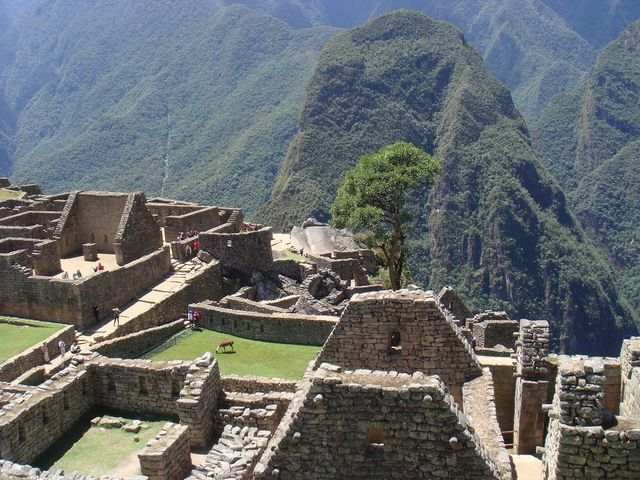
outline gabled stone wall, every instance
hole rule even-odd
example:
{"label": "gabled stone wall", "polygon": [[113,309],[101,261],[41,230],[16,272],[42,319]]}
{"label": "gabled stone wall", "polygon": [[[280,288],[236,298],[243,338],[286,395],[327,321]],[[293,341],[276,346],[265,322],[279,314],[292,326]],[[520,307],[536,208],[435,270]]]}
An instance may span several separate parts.
{"label": "gabled stone wall", "polygon": [[[343,371],[338,367],[324,364],[315,374],[302,400],[292,402],[290,409],[295,409],[280,425],[254,472],[256,479],[327,479],[331,478],[410,479],[444,478],[453,479],[496,479],[500,477],[494,464],[479,446],[479,440],[469,428],[441,380],[417,373],[413,375],[365,370]],[[271,450],[277,442],[277,450]]]}
{"label": "gabled stone wall", "polygon": [[480,376],[482,372],[475,355],[466,341],[458,333],[457,326],[445,317],[432,292],[410,291],[383,291],[360,294],[351,299],[334,330],[327,340],[315,365],[326,362],[352,369],[365,368],[410,373],[419,371],[429,375],[439,375],[457,399],[461,400],[462,386],[466,381]]}
{"label": "gabled stone wall", "polygon": [[118,265],[124,265],[156,250],[162,247],[163,241],[161,229],[146,206],[145,195],[139,192],[128,195],[114,238],[114,251]]}

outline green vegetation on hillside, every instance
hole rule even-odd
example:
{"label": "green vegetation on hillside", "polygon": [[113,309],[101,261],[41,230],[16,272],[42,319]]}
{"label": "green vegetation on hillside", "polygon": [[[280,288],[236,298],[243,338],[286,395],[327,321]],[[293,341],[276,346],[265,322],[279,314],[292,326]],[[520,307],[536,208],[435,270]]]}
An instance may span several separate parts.
{"label": "green vegetation on hillside", "polygon": [[258,341],[208,330],[202,330],[179,340],[174,344],[152,356],[151,360],[193,360],[208,351],[213,353],[222,340],[229,339],[234,340],[234,352],[228,349],[215,355],[222,375],[233,374],[247,376],[258,376],[297,380],[302,377],[308,365],[320,351],[320,347],[303,345],[287,344]]}
{"label": "green vegetation on hillside", "polygon": [[64,327],[63,325],[51,323],[39,322],[31,320],[21,320],[17,323],[18,319],[8,319],[12,323],[3,323],[3,317],[0,317],[0,363],[20,353],[26,349],[38,344]]}
{"label": "green vegetation on hillside", "polygon": [[15,181],[38,182],[51,192],[73,189],[135,190],[215,204],[242,206],[250,212],[266,201],[288,144],[295,134],[298,111],[319,50],[335,30],[327,27],[293,30],[280,20],[239,6],[221,7],[216,2],[184,1],[133,2],[126,0],[71,3],[63,1],[40,2],[20,18],[15,41],[10,45],[11,61],[0,67],[0,85],[4,85],[7,104],[18,120],[13,140],[11,175]]}
{"label": "green vegetation on hillside", "polygon": [[639,211],[640,157],[638,145],[640,141],[640,22],[636,22],[605,48],[594,67],[581,86],[554,99],[532,130],[534,145],[545,163],[568,192],[570,200],[582,224],[596,241],[604,247],[618,272],[618,281],[623,291],[636,307],[640,310],[640,294],[638,290],[640,283],[640,215]]}
{"label": "green vegetation on hillside", "polygon": [[569,352],[612,353],[619,350],[621,336],[637,332],[636,315],[618,292],[606,259],[586,239],[566,206],[562,191],[540,164],[530,145],[527,129],[511,100],[508,90],[490,75],[482,61],[455,28],[415,13],[403,11],[379,17],[367,24],[335,36],[323,50],[317,68],[309,84],[297,136],[290,148],[269,203],[261,212],[283,229],[312,215],[326,220],[328,207],[345,172],[355,164],[359,156],[398,139],[412,143],[439,159],[444,167],[429,198],[413,198],[412,205],[417,221],[411,236],[413,255],[411,266],[414,277],[433,289],[452,284],[474,308],[505,308],[516,318],[543,318],[551,320],[555,348]]}

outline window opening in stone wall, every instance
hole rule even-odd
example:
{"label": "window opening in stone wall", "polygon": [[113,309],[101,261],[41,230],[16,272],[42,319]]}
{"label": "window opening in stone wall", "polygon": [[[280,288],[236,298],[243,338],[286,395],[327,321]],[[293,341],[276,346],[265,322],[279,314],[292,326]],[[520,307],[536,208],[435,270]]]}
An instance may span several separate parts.
{"label": "window opening in stone wall", "polygon": [[65,411],[69,409],[69,403],[68,396],[67,392],[63,392],[63,410],[65,410]]}
{"label": "window opening in stone wall", "polygon": [[104,242],[105,244],[108,243],[108,235],[104,234]]}
{"label": "window opening in stone wall", "polygon": [[389,354],[396,354],[401,353],[402,349],[401,342],[401,335],[399,331],[391,332],[389,339]]}
{"label": "window opening in stone wall", "polygon": [[74,236],[74,240],[77,244],[78,240],[78,236],[77,232]]}
{"label": "window opening in stone wall", "polygon": [[49,416],[48,411],[46,407],[43,407],[42,412],[42,422],[43,426],[47,425],[49,422]]}
{"label": "window opening in stone wall", "polygon": [[21,444],[25,443],[26,439],[26,434],[24,428],[25,427],[21,424],[20,423],[18,430],[18,443]]}
{"label": "window opening in stone wall", "polygon": [[247,322],[246,325],[246,329],[248,332],[251,328],[250,322]]}
{"label": "window opening in stone wall", "polygon": [[65,241],[66,246],[69,246],[69,238],[67,237],[66,236]]}
{"label": "window opening in stone wall", "polygon": [[259,328],[259,329],[262,334],[264,331],[264,326],[261,322]]}
{"label": "window opening in stone wall", "polygon": [[263,241],[262,237],[258,237],[257,239],[257,243],[259,246],[263,245]]}
{"label": "window opening in stone wall", "polygon": [[113,392],[116,390],[116,386],[112,374],[107,374],[107,391],[109,392]]}
{"label": "window opening in stone wall", "polygon": [[235,319],[234,318],[233,327],[236,328],[238,327],[237,320]]}
{"label": "window opening in stone wall", "polygon": [[226,322],[224,317],[222,317],[221,320],[221,325],[224,326]]}
{"label": "window opening in stone wall", "polygon": [[148,392],[146,380],[144,377],[140,376],[139,379],[139,393],[142,395],[148,395]]}
{"label": "window opening in stone wall", "polygon": [[174,398],[178,398],[180,394],[181,388],[180,389],[180,384],[177,378],[174,377],[172,380],[172,397]]}
{"label": "window opening in stone wall", "polygon": [[83,380],[81,383],[81,390],[82,396],[86,396],[87,394],[87,382]]}
{"label": "window opening in stone wall", "polygon": [[93,233],[92,232],[90,236],[91,242],[92,243],[96,242],[95,241],[95,234]]}
{"label": "window opening in stone wall", "polygon": [[367,429],[367,438],[366,455],[369,457],[382,457],[384,454],[384,432],[382,428],[376,427],[371,427]]}

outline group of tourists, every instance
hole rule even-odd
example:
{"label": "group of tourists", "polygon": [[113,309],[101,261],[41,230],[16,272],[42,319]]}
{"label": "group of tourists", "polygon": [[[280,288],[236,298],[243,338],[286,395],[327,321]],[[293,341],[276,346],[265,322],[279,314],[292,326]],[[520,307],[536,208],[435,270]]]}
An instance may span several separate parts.
{"label": "group of tourists", "polygon": [[180,232],[177,236],[176,241],[181,241],[198,236],[199,232],[195,230],[190,230],[186,232]]}
{"label": "group of tourists", "polygon": [[[41,348],[43,355],[45,363],[50,363],[50,358],[47,343],[43,341]],[[61,339],[58,343],[58,347],[60,351],[60,356],[63,360],[66,353],[66,348],[67,346],[65,341]],[[75,342],[73,342],[69,350],[71,354],[77,354],[81,352],[80,346]]]}
{"label": "group of tourists", "polygon": [[[116,307],[111,309],[111,311],[113,315],[113,324],[114,326],[118,325],[119,327],[119,321],[121,312],[119,308]],[[93,306],[92,304],[92,309],[96,324],[97,323],[99,323],[100,317],[100,309],[98,305],[94,304]]]}
{"label": "group of tourists", "polygon": [[[79,268],[72,276],[72,280],[76,280],[82,278],[82,274]],[[61,278],[67,280],[69,279],[69,275],[68,272],[64,271]]]}
{"label": "group of tourists", "polygon": [[200,311],[194,310],[188,307],[187,316],[187,321],[185,324],[187,327],[193,330],[201,330],[200,324],[202,316]]}
{"label": "group of tourists", "polygon": [[100,263],[102,262],[98,262],[98,264],[92,267],[94,273],[96,273],[100,271],[103,271],[105,268],[103,264]]}

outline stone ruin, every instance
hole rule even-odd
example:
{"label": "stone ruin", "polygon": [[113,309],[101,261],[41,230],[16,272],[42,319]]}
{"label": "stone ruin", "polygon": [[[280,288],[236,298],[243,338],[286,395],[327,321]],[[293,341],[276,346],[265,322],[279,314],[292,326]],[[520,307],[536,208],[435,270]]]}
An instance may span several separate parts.
{"label": "stone ruin", "polygon": [[[47,364],[38,345],[0,365],[0,477],[14,478],[82,480],[83,474],[44,471],[32,466],[35,459],[71,430],[79,419],[97,407],[123,412],[160,414],[171,421],[137,454],[143,476],[152,480],[387,478],[515,479],[522,474],[520,462],[527,459],[531,478],[640,478],[640,338],[626,339],[618,359],[555,355],[549,352],[549,326],[546,321],[513,320],[504,312],[487,311],[474,315],[457,292],[447,286],[437,294],[420,290],[384,291],[368,282],[371,252],[329,242],[330,251],[316,251],[318,229],[326,241],[327,226],[307,221],[301,230],[307,245],[299,249],[303,259],[284,258],[273,249],[271,228],[244,222],[242,211],[134,194],[83,192],[47,196],[34,186],[11,186],[21,197],[0,204],[0,313],[59,321],[70,325],[43,343],[52,361]],[[315,345],[323,348],[300,381],[221,375],[216,359],[210,353],[192,361],[157,362],[137,358],[186,328],[184,315],[188,307],[203,314],[199,327],[262,341]],[[59,279],[58,267],[70,256],[96,258],[114,255],[115,267],[75,281]],[[79,355],[54,358],[58,339],[75,339],[83,346]],[[123,305],[122,324],[110,328],[110,305]],[[97,326],[90,307],[97,301],[104,310]],[[194,464],[193,451],[207,452]]]}

